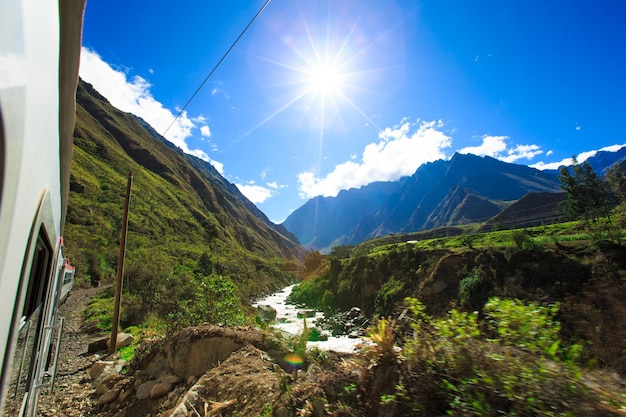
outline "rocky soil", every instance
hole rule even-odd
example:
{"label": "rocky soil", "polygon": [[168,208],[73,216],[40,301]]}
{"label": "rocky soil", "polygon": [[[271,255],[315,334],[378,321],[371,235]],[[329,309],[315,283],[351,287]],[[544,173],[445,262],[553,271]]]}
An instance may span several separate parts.
{"label": "rocky soil", "polygon": [[81,313],[87,304],[101,289],[97,288],[73,290],[65,302],[60,308],[60,316],[65,318],[64,332],[61,343],[56,381],[53,391],[45,390],[39,396],[39,415],[47,417],[58,416],[74,417],[100,415],[93,412],[97,401],[91,396],[93,390],[86,372],[101,355],[87,355],[88,342],[93,336],[85,332],[81,327],[83,322]]}
{"label": "rocky soil", "polygon": [[322,368],[319,364],[304,365],[301,358],[287,355],[289,341],[252,327],[226,328],[214,326],[204,326],[186,329],[166,340],[144,341],[138,349],[133,363],[127,364],[105,351],[94,354],[87,354],[87,345],[101,335],[95,335],[83,326],[81,312],[98,289],[74,290],[59,312],[66,320],[59,359],[57,377],[54,390],[42,392],[39,399],[38,417],[65,416],[69,417],[88,416],[108,417],[139,416],[253,416],[266,415],[289,416],[302,415],[325,416],[326,395],[320,386],[320,380],[329,387],[331,395],[342,396],[344,386],[356,383],[364,366],[356,364],[359,359],[349,354],[320,353],[320,359],[330,366]]}

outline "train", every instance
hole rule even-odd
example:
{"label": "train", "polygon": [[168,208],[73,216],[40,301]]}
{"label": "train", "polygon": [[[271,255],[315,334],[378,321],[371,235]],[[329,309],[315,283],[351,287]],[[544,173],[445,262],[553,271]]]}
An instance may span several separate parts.
{"label": "train", "polygon": [[63,269],[59,273],[61,280],[59,293],[59,297],[60,303],[64,303],[73,287],[76,273],[76,269],[70,264],[69,258],[65,258],[61,257],[63,261]]}
{"label": "train", "polygon": [[36,414],[38,397],[41,390],[54,385],[63,320],[58,315],[59,306],[69,293],[74,281],[75,270],[64,256],[62,235],[66,216],[76,108],[76,93],[85,0],[0,0],[0,347],[2,354],[0,377],[0,415],[15,416],[32,416]]}

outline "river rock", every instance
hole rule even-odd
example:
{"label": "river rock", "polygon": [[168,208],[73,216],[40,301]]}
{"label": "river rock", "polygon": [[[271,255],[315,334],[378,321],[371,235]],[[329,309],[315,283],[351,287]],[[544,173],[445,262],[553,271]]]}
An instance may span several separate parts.
{"label": "river rock", "polygon": [[259,316],[263,322],[270,322],[276,320],[277,314],[277,313],[276,309],[269,305],[259,305],[258,308]]}
{"label": "river rock", "polygon": [[305,318],[303,317],[310,318],[315,317],[316,313],[316,311],[314,310],[307,309],[305,310],[299,310],[297,313],[297,317],[300,318]]}
{"label": "river rock", "polygon": [[334,336],[340,336],[351,335],[354,337],[365,335],[365,331],[370,321],[364,316],[359,308],[354,307],[350,310],[345,312],[341,312],[334,315],[317,320],[316,325],[319,328],[330,332]]}

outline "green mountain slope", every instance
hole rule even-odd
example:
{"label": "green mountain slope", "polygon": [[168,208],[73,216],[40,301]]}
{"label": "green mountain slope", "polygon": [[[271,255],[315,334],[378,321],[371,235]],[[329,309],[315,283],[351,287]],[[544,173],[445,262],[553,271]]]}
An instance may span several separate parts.
{"label": "green mountain slope", "polygon": [[123,205],[128,173],[134,174],[128,232],[127,263],[131,269],[139,263],[157,264],[168,270],[168,274],[183,274],[203,269],[207,274],[213,272],[228,275],[236,284],[241,297],[247,297],[284,284],[293,279],[287,259],[300,250],[295,238],[280,226],[275,225],[208,163],[184,153],[166,141],[155,137],[138,118],[114,108],[88,84],[81,81],[77,93],[77,115],[67,223],[65,231],[66,248],[83,282],[108,281],[115,273]]}

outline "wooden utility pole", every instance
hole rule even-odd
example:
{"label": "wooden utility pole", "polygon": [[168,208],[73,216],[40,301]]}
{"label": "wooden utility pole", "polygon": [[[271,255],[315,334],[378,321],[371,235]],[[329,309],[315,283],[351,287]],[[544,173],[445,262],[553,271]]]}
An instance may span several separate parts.
{"label": "wooden utility pole", "polygon": [[121,228],[121,233],[120,244],[116,277],[114,307],[109,353],[111,354],[115,353],[116,349],[117,336],[119,323],[119,318],[124,265],[126,245],[126,239],[128,220],[130,200],[133,177],[133,173],[129,171],[125,203],[123,212],[123,216]]}

